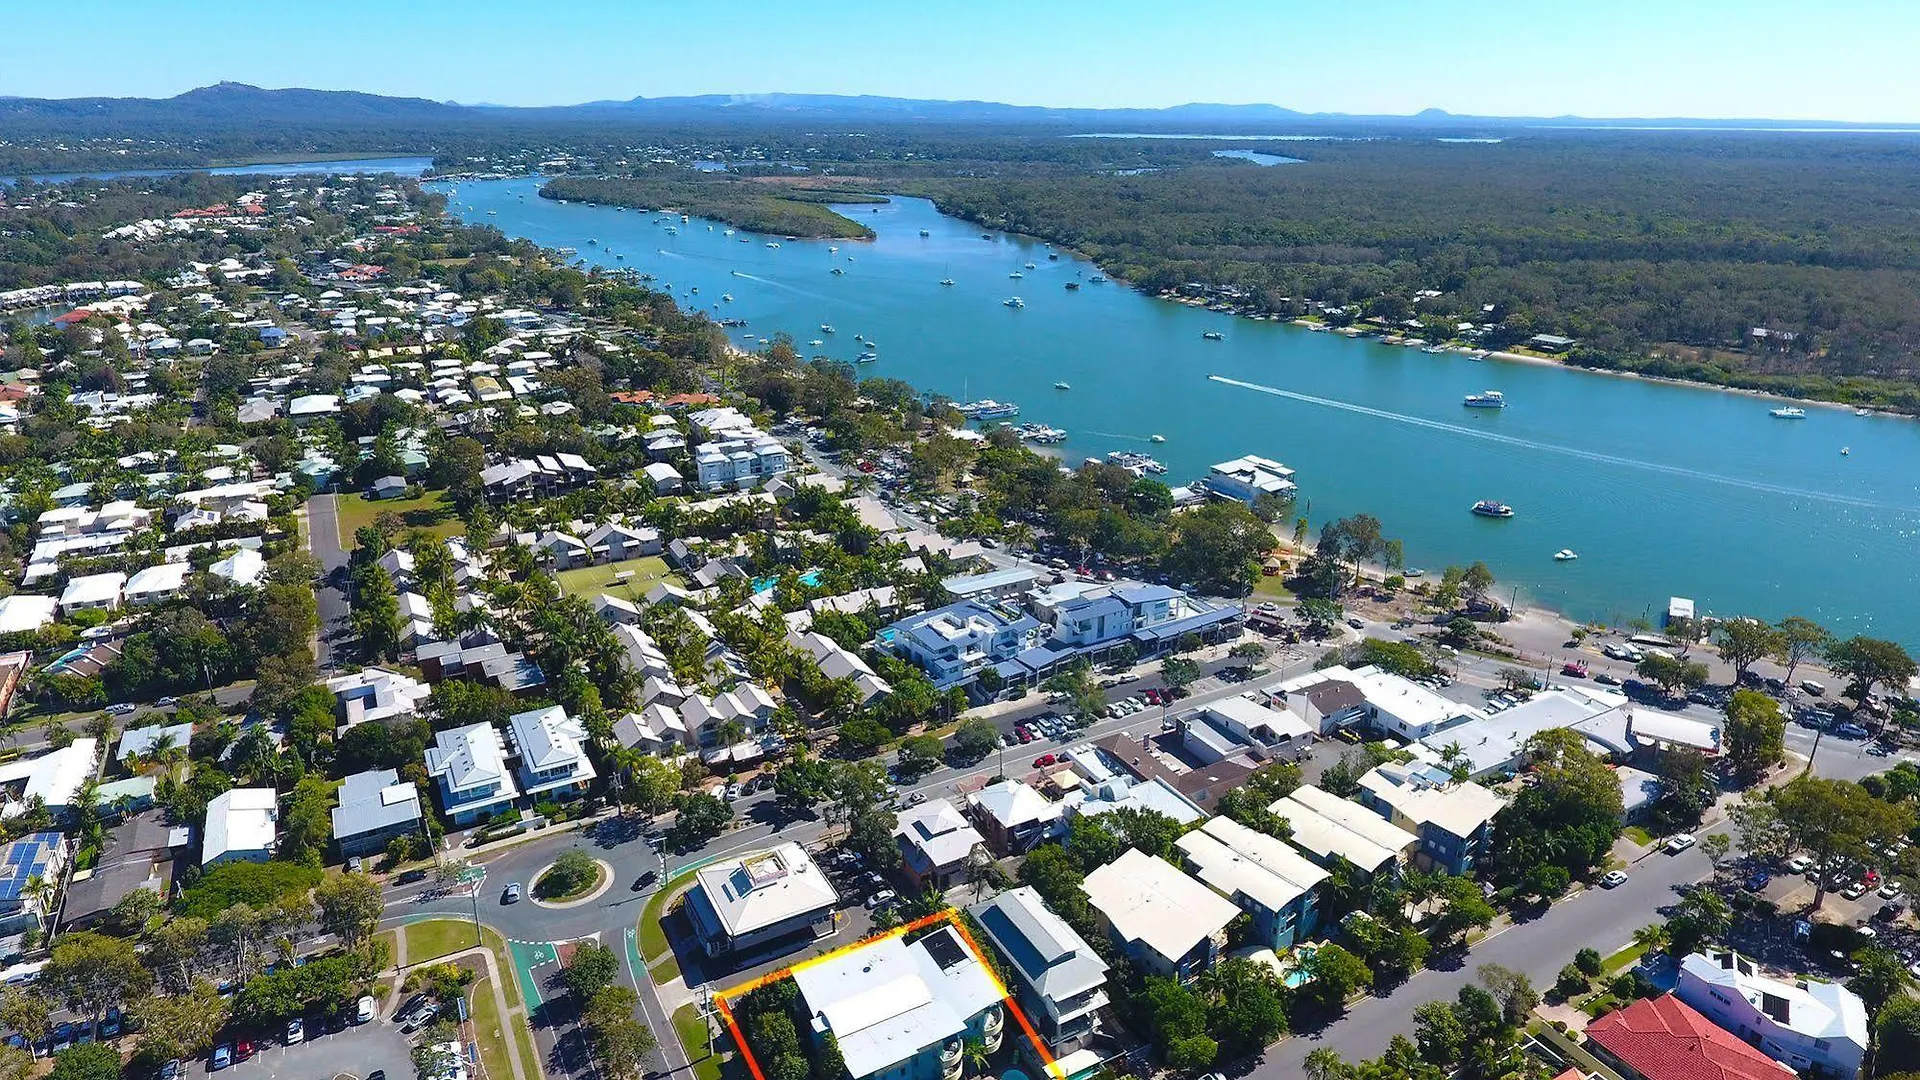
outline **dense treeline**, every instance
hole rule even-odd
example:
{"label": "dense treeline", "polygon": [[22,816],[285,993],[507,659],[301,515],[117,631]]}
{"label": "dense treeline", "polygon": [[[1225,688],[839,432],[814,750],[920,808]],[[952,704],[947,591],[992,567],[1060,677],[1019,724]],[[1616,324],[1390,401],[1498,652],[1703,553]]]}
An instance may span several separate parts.
{"label": "dense treeline", "polygon": [[[1604,357],[1674,347],[1746,351],[1737,358],[1714,352],[1714,362],[1752,374],[1911,377],[1920,328],[1920,227],[1906,210],[1920,193],[1920,141],[1902,137],[1662,135],[1522,137],[1491,145],[1402,140],[1307,143],[1305,164],[1268,167],[1221,163],[1147,174],[946,181],[923,186],[950,213],[1074,246],[1134,283],[1157,290],[1195,281],[1244,286],[1275,310],[1292,310],[1304,297],[1330,304],[1363,303],[1370,315],[1432,315],[1486,321],[1485,304],[1522,330],[1578,337]],[[1769,350],[1747,348],[1752,327],[1791,332],[1792,340]],[[1413,302],[1423,288],[1443,291],[1437,300]]]}
{"label": "dense treeline", "polygon": [[541,197],[602,203],[645,209],[671,209],[680,213],[702,216],[761,233],[810,238],[872,239],[872,230],[821,205],[817,192],[801,192],[791,198],[786,187],[748,180],[705,176],[689,170],[674,169],[618,178],[563,177],[548,181],[540,190]]}

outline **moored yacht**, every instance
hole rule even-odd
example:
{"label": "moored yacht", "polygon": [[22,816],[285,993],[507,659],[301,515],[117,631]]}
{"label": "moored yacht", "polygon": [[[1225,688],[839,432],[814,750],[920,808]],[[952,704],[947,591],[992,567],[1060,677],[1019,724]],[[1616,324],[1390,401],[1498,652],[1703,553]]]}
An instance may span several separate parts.
{"label": "moored yacht", "polygon": [[1487,390],[1480,393],[1466,395],[1462,402],[1464,406],[1472,408],[1505,408],[1507,404],[1502,393],[1497,390]]}
{"label": "moored yacht", "polygon": [[1012,308],[1023,308],[1025,305],[1023,299],[1017,296],[1012,296],[1003,301],[1004,306]]}
{"label": "moored yacht", "polygon": [[1786,406],[1770,410],[1770,415],[1775,418],[1784,419],[1804,419],[1808,416],[1804,409],[1798,407]]}
{"label": "moored yacht", "polygon": [[1493,500],[1482,500],[1474,504],[1471,509],[1474,514],[1481,516],[1497,518],[1512,518],[1516,512],[1510,505]]}
{"label": "moored yacht", "polygon": [[1573,550],[1564,548],[1554,554],[1555,561],[1572,561],[1577,559],[1578,555]]}

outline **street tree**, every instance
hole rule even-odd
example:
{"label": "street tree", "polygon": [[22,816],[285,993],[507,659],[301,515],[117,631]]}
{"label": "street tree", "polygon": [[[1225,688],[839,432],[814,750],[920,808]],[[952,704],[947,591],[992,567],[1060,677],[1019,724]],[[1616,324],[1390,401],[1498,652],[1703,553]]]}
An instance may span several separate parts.
{"label": "street tree", "polygon": [[1200,668],[1196,662],[1188,658],[1175,656],[1167,658],[1162,664],[1162,680],[1169,687],[1177,691],[1185,689],[1200,678]]}
{"label": "street tree", "polygon": [[1827,658],[1834,671],[1848,678],[1847,696],[1853,697],[1857,705],[1865,706],[1876,687],[1882,685],[1904,689],[1920,670],[1904,647],[1893,641],[1856,636],[1828,648]]}
{"label": "street tree", "polygon": [[998,747],[1000,736],[999,731],[991,721],[983,717],[974,717],[962,722],[956,731],[954,737],[955,750],[961,759],[968,761],[979,760]]}
{"label": "street tree", "polygon": [[[1873,850],[1906,835],[1914,826],[1913,810],[1874,798],[1856,782],[1828,779],[1806,774],[1772,791],[1775,827],[1782,832],[1787,850],[1803,850],[1813,856],[1817,866],[1825,867],[1836,857],[1868,862],[1873,858]],[[1823,902],[1828,877],[1823,874],[1816,878],[1815,909]]]}
{"label": "street tree", "polygon": [[346,873],[330,876],[315,889],[314,896],[322,929],[338,937],[349,950],[356,950],[373,936],[384,908],[384,901],[379,883],[366,873]]}
{"label": "street tree", "polygon": [[1782,646],[1782,632],[1761,620],[1749,617],[1739,617],[1720,622],[1713,631],[1713,638],[1723,659],[1733,666],[1737,681],[1744,677],[1750,667],[1760,659],[1777,654]]}
{"label": "street tree", "polygon": [[1789,616],[1775,626],[1778,636],[1775,641],[1774,659],[1786,665],[1785,683],[1792,685],[1796,670],[1800,664],[1824,653],[1834,640],[1831,632],[1812,620],[1797,616]]}
{"label": "street tree", "polygon": [[1751,783],[1763,776],[1784,758],[1785,719],[1773,697],[1756,691],[1735,689],[1727,704],[1723,735],[1728,761],[1741,781]]}
{"label": "street tree", "polygon": [[1709,670],[1705,664],[1655,652],[1646,654],[1636,665],[1636,672],[1644,678],[1660,687],[1669,695],[1703,685],[1709,677]]}
{"label": "street tree", "polygon": [[79,1015],[97,1020],[110,1008],[119,1008],[148,994],[154,979],[142,963],[133,941],[87,932],[65,935],[56,942],[37,982],[37,992],[48,994]]}
{"label": "street tree", "polygon": [[589,1002],[601,988],[612,985],[618,976],[619,968],[618,956],[610,947],[594,942],[581,942],[576,944],[562,976],[564,984],[577,1002]]}

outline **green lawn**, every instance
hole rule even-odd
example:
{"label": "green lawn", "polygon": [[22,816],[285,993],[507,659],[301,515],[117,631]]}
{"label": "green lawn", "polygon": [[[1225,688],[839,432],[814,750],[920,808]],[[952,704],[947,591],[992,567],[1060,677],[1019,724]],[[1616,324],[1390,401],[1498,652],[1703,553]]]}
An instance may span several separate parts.
{"label": "green lawn", "polygon": [[1639,961],[1646,951],[1642,945],[1632,944],[1607,957],[1604,962],[1604,972],[1610,976],[1629,968]]}
{"label": "green lawn", "polygon": [[1260,575],[1252,591],[1252,596],[1265,600],[1288,602],[1294,599],[1293,594],[1287,589],[1283,575]]}
{"label": "green lawn", "polygon": [[681,972],[677,960],[677,956],[669,952],[665,959],[649,968],[649,974],[656,985],[667,983],[681,977]]}
{"label": "green lawn", "polygon": [[1644,846],[1651,845],[1654,841],[1654,837],[1645,829],[1639,826],[1627,826],[1623,831],[1623,835],[1637,844]]}
{"label": "green lawn", "polygon": [[[413,965],[474,947],[474,930],[472,922],[465,920],[433,919],[407,925],[403,928],[406,935],[407,963]],[[511,960],[505,941],[499,933],[490,927],[482,926],[482,940],[494,954],[497,967],[503,971],[511,971]],[[509,977],[502,989],[510,1006],[520,1006],[522,1000],[516,981]]]}
{"label": "green lawn", "polygon": [[505,1025],[499,1016],[489,978],[483,975],[471,987],[470,1015],[475,1029],[483,1069],[489,1080],[511,1080],[515,1075],[509,1056],[512,1052]]}
{"label": "green lawn", "polygon": [[[664,559],[658,556],[646,556],[637,559],[560,571],[556,576],[564,593],[571,595],[590,595],[609,591],[637,601],[657,582],[673,576]],[[616,586],[615,579],[617,574],[629,572],[634,576]]]}
{"label": "green lawn", "polygon": [[[687,1003],[676,1010],[672,1019],[676,1033],[689,1060],[696,1080],[719,1080],[722,1072],[719,1054],[708,1054],[708,1039],[707,1028],[697,1004]],[[715,1045],[717,1050],[720,1039],[716,1038]]]}
{"label": "green lawn", "polygon": [[662,923],[667,899],[672,893],[693,879],[695,871],[688,871],[677,876],[666,883],[648,901],[640,917],[638,931],[639,945],[643,959],[650,965],[671,952]]}
{"label": "green lawn", "polygon": [[457,535],[464,531],[464,525],[443,492],[430,491],[417,499],[369,500],[363,493],[343,494],[336,499],[339,537],[343,548],[350,550],[355,546],[354,537],[358,528],[372,524],[377,516],[383,513],[391,513],[400,517],[406,529],[421,529],[443,538]]}

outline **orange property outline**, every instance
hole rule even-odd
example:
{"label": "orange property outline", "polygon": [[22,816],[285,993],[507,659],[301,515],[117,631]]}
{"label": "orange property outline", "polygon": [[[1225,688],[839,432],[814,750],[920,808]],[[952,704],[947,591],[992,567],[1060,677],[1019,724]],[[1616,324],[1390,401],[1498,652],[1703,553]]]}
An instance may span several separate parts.
{"label": "orange property outline", "polygon": [[1002,996],[1002,1003],[1016,1020],[1052,1080],[1067,1080],[1065,1073],[1054,1059],[1014,997],[1000,980],[995,968],[951,907],[887,931],[877,934],[736,985],[714,995],[713,1001],[725,1020],[728,1030],[755,1080],[767,1080],[758,1064],[728,1003],[728,998],[736,998],[760,987],[787,977],[798,971],[876,942],[899,936],[942,922],[952,925]]}

